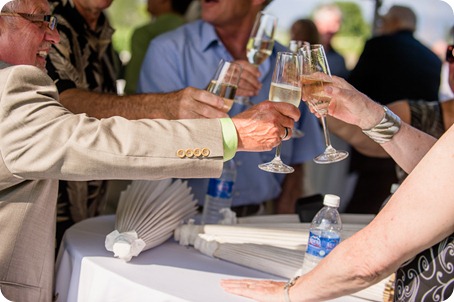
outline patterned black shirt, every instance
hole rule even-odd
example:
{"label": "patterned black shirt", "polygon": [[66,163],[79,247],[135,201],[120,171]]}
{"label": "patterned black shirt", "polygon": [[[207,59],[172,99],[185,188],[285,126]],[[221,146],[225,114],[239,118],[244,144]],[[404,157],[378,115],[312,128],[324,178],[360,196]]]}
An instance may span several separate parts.
{"label": "patterned black shirt", "polygon": [[113,30],[104,14],[101,14],[95,31],[91,30],[83,18],[78,12],[70,0],[60,0],[50,2],[53,13],[58,18],[58,29],[60,36],[60,43],[53,45],[49,54],[46,67],[48,71],[49,76],[56,81],[57,87],[60,93],[71,88],[79,88],[97,92],[107,92],[116,93],[116,82],[119,72],[120,65],[118,57],[113,49],[112,40]]}
{"label": "patterned black shirt", "polygon": [[[49,75],[55,82],[60,93],[68,89],[76,88],[103,93],[116,93],[116,82],[120,68],[119,60],[113,48],[112,41],[113,30],[104,14],[100,16],[95,30],[91,30],[84,19],[74,6],[72,0],[54,0],[49,2],[53,13],[58,19],[58,29],[60,36],[60,43],[52,46],[47,59],[46,67]],[[65,181],[59,181],[59,193],[57,205],[57,248],[65,230],[74,223],[89,217],[94,216],[102,212],[106,182],[101,180],[85,182]]]}

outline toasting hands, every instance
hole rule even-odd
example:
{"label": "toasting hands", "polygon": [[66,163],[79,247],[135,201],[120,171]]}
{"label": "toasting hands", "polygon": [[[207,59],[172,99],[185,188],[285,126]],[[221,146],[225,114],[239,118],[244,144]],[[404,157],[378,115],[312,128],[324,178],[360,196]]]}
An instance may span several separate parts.
{"label": "toasting hands", "polygon": [[294,124],[300,117],[300,111],[294,105],[287,103],[277,103],[268,101],[264,101],[259,104],[254,106],[247,110],[233,117],[232,120],[236,128],[238,136],[238,151],[267,151],[272,149],[278,145],[282,140],[287,140],[291,138],[292,131]]}

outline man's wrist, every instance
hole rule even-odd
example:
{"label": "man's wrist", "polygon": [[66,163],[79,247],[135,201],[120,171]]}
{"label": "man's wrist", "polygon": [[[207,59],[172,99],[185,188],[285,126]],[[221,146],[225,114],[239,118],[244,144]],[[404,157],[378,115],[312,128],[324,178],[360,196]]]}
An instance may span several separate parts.
{"label": "man's wrist", "polygon": [[295,285],[296,282],[300,276],[297,276],[291,279],[285,284],[284,289],[284,301],[287,302],[291,302],[290,297],[289,291],[292,286]]}

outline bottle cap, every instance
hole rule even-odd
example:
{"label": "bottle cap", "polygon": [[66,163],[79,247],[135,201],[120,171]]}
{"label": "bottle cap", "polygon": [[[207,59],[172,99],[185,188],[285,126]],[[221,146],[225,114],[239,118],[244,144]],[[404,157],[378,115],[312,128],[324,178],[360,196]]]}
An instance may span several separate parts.
{"label": "bottle cap", "polygon": [[324,199],[323,204],[326,206],[335,207],[339,207],[340,201],[340,197],[336,195],[330,194],[326,194],[324,197]]}

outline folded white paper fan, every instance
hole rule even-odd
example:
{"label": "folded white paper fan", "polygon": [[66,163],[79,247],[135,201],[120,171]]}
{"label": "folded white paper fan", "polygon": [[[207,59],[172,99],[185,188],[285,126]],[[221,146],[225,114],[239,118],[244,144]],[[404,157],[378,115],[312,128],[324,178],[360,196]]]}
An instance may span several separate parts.
{"label": "folded white paper fan", "polygon": [[171,237],[175,229],[186,220],[194,216],[197,212],[196,200],[194,200],[192,192],[185,181],[168,179],[156,181],[134,180],[120,195],[116,216],[115,230],[106,236],[106,240],[105,245],[107,250],[114,252],[114,256],[129,262],[133,256],[137,256],[141,251],[149,249],[162,243]]}

